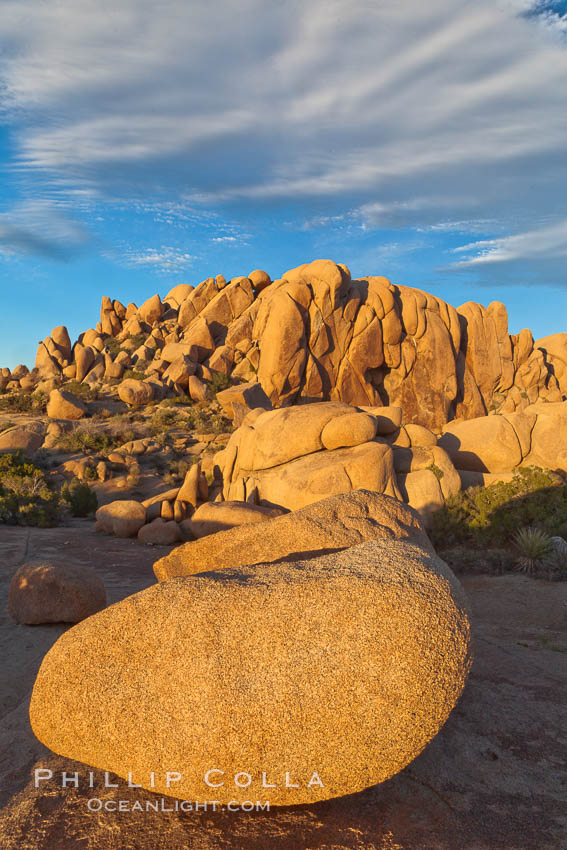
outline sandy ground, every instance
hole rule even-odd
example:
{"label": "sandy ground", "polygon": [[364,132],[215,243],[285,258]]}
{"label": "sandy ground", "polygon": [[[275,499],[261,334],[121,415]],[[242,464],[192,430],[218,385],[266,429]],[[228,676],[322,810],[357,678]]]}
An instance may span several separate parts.
{"label": "sandy ground", "polygon": [[83,766],[49,753],[32,735],[27,715],[31,686],[44,655],[66,627],[60,626],[19,627],[8,618],[5,603],[9,581],[16,567],[26,560],[56,557],[93,566],[105,580],[110,604],[153,583],[152,562],[165,551],[142,547],[135,542],[94,535],[90,522],[77,520],[72,527],[45,530],[0,527],[0,580],[3,603],[0,609],[0,654],[3,664],[0,697],[0,843],[2,850],[186,850],[343,850],[562,850],[567,847],[567,584],[536,581],[519,576],[462,578],[471,602],[477,656],[464,695],[444,728],[418,759],[392,780],[362,793],[314,805],[257,812],[88,812],[87,801],[94,797],[104,800],[152,800],[150,792],[128,789],[122,780],[118,789],[104,789],[102,774],[95,773],[95,788],[63,789],[55,781],[34,789],[33,767],[50,767],[59,778],[61,770],[86,772]]}

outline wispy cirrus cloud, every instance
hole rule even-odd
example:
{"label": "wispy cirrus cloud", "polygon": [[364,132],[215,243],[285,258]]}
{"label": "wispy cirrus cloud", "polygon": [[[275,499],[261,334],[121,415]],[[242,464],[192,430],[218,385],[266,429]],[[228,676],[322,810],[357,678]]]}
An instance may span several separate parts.
{"label": "wispy cirrus cloud", "polygon": [[7,258],[22,255],[36,256],[51,260],[66,260],[85,246],[92,238],[84,226],[68,216],[64,205],[60,206],[48,200],[35,200],[16,205],[11,211],[0,214],[0,254]]}
{"label": "wispy cirrus cloud", "polygon": [[[458,265],[482,265],[478,258],[512,250],[514,233],[534,234],[545,246],[545,228],[561,227],[567,184],[567,48],[563,36],[567,11],[559,0],[402,0],[398,3],[334,0],[264,4],[261,0],[219,0],[214,4],[187,3],[182,0],[58,0],[4,0],[0,25],[0,108],[13,130],[14,149],[10,173],[24,196],[40,183],[48,197],[64,199],[68,210],[98,208],[124,198],[163,225],[202,228],[199,218],[227,208],[244,219],[251,208],[265,210],[277,228],[284,204],[305,205],[297,231],[406,229],[421,234],[451,232],[491,235]],[[206,239],[217,246],[247,245],[246,224],[239,234],[220,230]],[[162,268],[177,261],[161,249],[140,256],[140,266]],[[333,211],[313,214],[308,206],[318,203]]]}
{"label": "wispy cirrus cloud", "polygon": [[481,240],[461,246],[455,249],[455,253],[464,255],[463,259],[459,260],[455,265],[469,267],[490,264],[512,262],[520,260],[563,259],[567,256],[567,219],[550,226],[500,238],[487,240]]}

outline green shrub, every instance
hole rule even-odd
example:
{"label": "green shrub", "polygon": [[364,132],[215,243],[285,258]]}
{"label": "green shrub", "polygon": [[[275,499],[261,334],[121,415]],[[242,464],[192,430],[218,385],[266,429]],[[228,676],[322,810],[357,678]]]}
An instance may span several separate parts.
{"label": "green shrub", "polygon": [[123,374],[123,380],[128,379],[132,379],[141,380],[145,377],[145,373],[132,369],[126,369]]}
{"label": "green shrub", "polygon": [[57,448],[69,452],[81,452],[86,454],[109,451],[125,441],[116,436],[107,433],[103,431],[97,431],[85,422],[85,425],[80,425],[69,432],[62,435],[57,442]]}
{"label": "green shrub", "polygon": [[98,499],[96,493],[85,483],[81,483],[78,479],[74,479],[69,485],[64,485],[61,491],[61,495],[63,499],[69,506],[72,515],[76,517],[85,517],[95,512],[98,506]]}
{"label": "green shrub", "polygon": [[435,476],[439,482],[444,476],[444,474],[443,470],[433,463],[432,463],[426,468],[431,471],[432,471]]}
{"label": "green shrub", "polygon": [[164,399],[161,403],[161,407],[184,406],[190,406],[194,404],[194,403],[190,397],[184,395],[182,396],[176,396]]}
{"label": "green shrub", "polygon": [[0,410],[5,410],[10,412],[40,414],[45,413],[48,396],[42,391],[28,392],[22,391],[20,392],[7,393],[1,396],[0,401]]}
{"label": "green shrub", "polygon": [[513,552],[508,549],[497,548],[479,549],[468,546],[456,546],[447,550],[443,550],[442,557],[456,574],[483,574],[500,575],[514,569],[516,564],[516,558]]}
{"label": "green shrub", "polygon": [[198,403],[187,412],[187,427],[200,433],[213,433],[217,434],[229,432],[233,430],[232,422],[220,412],[216,411],[205,405],[201,407]]}
{"label": "green shrub", "polygon": [[514,535],[513,542],[514,546],[518,553],[517,566],[519,570],[528,574],[532,574],[541,571],[548,566],[553,553],[553,543],[550,535],[538,528],[522,528]]}
{"label": "green shrub", "polygon": [[57,525],[60,517],[60,505],[59,494],[50,488],[44,472],[24,457],[21,452],[0,456],[0,522],[11,524],[30,525],[45,527]]}
{"label": "green shrub", "polygon": [[94,390],[87,384],[75,381],[69,381],[62,386],[62,389],[69,392],[86,401],[95,400],[98,396],[98,392]]}
{"label": "green shrub", "polygon": [[169,429],[176,427],[186,427],[187,423],[185,416],[182,416],[176,409],[159,409],[153,413],[150,422],[150,434],[154,437],[158,437],[162,435]]}
{"label": "green shrub", "polygon": [[121,343],[115,338],[111,336],[107,336],[104,340],[105,347],[114,359],[119,352],[123,350],[121,347]]}
{"label": "green shrub", "polygon": [[460,544],[489,547],[506,545],[519,529],[530,526],[538,527],[551,534],[559,534],[567,525],[567,486],[561,476],[553,472],[532,467],[518,469],[511,481],[497,483],[483,487],[472,487],[449,498],[444,506],[433,515],[430,535],[436,548],[447,548]]}
{"label": "green shrub", "polygon": [[209,391],[214,398],[217,392],[227,389],[231,384],[230,377],[219,372],[214,372],[212,377],[208,384]]}

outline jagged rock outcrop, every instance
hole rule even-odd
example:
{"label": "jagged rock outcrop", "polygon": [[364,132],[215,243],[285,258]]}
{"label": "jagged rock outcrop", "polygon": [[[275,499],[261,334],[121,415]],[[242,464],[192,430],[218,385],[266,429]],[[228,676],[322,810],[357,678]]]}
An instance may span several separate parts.
{"label": "jagged rock outcrop", "polygon": [[[139,307],[103,297],[98,325],[82,333],[73,347],[63,325],[40,343],[33,373],[22,367],[0,373],[1,388],[34,388],[46,381],[74,380],[96,386],[130,379],[129,368],[139,373],[133,377],[153,384],[147,395],[154,395],[159,384],[162,392],[188,394],[196,401],[207,397],[207,386],[217,372],[234,380],[259,384],[274,408],[305,401],[336,401],[358,406],[394,405],[402,409],[405,423],[422,425],[437,432],[452,419],[473,419],[491,413],[510,414],[538,401],[559,402],[567,398],[567,332],[535,341],[527,328],[516,335],[509,334],[506,307],[497,301],[486,307],[470,301],[456,309],[434,295],[373,276],[353,280],[347,267],[328,260],[317,260],[288,271],[275,282],[261,269],[228,281],[220,275],[206,279],[196,287],[180,283],[162,299],[156,293]],[[236,406],[237,422],[246,414]]]}

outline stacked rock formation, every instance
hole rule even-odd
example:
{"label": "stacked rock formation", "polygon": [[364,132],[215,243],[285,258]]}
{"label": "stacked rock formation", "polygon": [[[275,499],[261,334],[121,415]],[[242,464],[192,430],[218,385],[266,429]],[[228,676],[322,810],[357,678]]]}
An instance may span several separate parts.
{"label": "stacked rock formation", "polygon": [[338,402],[324,402],[266,411],[259,407],[248,414],[240,428],[233,433],[226,448],[214,456],[218,477],[223,483],[223,499],[245,501],[295,510],[331,495],[362,488],[401,498],[426,514],[442,505],[446,497],[460,490],[460,479],[447,453],[438,445],[436,435],[422,426],[412,425],[402,426],[402,410],[394,407],[357,408]]}
{"label": "stacked rock formation", "polygon": [[166,393],[188,393],[195,401],[205,397],[208,382],[219,372],[235,380],[258,382],[275,408],[304,400],[328,400],[363,406],[395,405],[402,408],[405,421],[437,430],[454,418],[475,418],[491,412],[512,413],[538,401],[558,402],[567,397],[567,334],[557,334],[535,343],[527,328],[516,335],[508,334],[506,307],[497,301],[486,307],[470,302],[456,309],[433,295],[409,287],[392,285],[386,278],[369,276],[354,281],[346,267],[324,259],[288,271],[276,282],[260,270],[226,281],[221,275],[204,281],[196,287],[180,283],[162,299],[156,294],[139,307],[103,297],[99,323],[80,335],[73,347],[65,327],[58,327],[40,344],[32,373],[24,366],[0,371],[0,388],[51,389],[67,379],[95,385],[119,383],[128,369],[140,374],[127,377],[117,391],[127,404],[143,404]]}
{"label": "stacked rock formation", "polygon": [[[300,551],[314,544],[299,533],[293,554],[283,563],[252,563],[246,558],[233,568],[203,561],[204,572],[158,583],[89,618],[63,635],[44,658],[32,695],[29,718],[36,736],[56,753],[114,773],[155,792],[192,800],[215,799],[225,803],[233,799],[268,800],[271,805],[301,804],[353,793],[388,779],[416,757],[441,728],[463,690],[470,664],[470,631],[463,591],[449,569],[433,552],[414,512],[389,497],[360,492],[326,500],[305,510],[298,530],[318,529],[318,546],[331,554]],[[284,517],[266,521],[263,538],[285,554],[289,533]]]}

